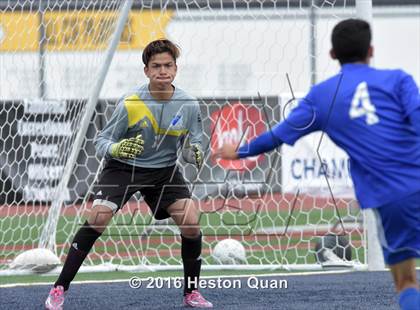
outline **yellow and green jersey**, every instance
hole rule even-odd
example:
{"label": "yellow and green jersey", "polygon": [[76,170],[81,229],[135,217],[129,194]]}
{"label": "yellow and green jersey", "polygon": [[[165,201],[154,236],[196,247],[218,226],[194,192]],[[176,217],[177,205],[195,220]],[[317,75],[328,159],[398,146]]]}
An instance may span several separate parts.
{"label": "yellow and green jersey", "polygon": [[118,103],[116,108],[109,121],[95,139],[95,144],[99,157],[109,157],[111,145],[123,139],[133,137],[141,134],[144,140],[144,152],[134,159],[117,159],[120,161],[134,166],[152,168],[160,168],[175,165],[177,158],[177,150],[182,147],[184,140],[188,135],[190,144],[197,144],[201,145],[203,129],[202,128],[200,108],[197,100],[179,88],[175,88],[172,98],[167,101],[158,101],[152,97],[146,84],[133,92],[123,97]]}

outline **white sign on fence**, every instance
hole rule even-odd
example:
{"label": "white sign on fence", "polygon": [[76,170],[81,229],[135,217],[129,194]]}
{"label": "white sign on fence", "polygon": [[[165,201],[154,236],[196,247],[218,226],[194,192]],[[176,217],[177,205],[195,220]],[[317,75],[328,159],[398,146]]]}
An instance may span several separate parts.
{"label": "white sign on fence", "polygon": [[[335,197],[343,197],[350,198],[354,197],[353,187],[349,171],[349,159],[345,152],[334,144],[328,136],[320,132],[315,132],[304,137],[297,141],[293,147],[286,145],[282,145],[282,180],[283,192],[295,193],[299,190],[302,193],[313,194],[319,196],[327,196],[331,195],[330,188]],[[291,98],[291,94],[281,94],[280,99],[282,107],[282,111],[286,104]],[[295,98],[302,98],[304,93],[295,94]]]}

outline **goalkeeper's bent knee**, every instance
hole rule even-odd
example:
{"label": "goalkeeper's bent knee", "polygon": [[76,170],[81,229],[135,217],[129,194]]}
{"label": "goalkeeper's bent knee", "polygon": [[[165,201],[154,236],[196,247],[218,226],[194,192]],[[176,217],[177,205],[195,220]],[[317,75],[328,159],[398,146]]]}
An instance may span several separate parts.
{"label": "goalkeeper's bent knee", "polygon": [[72,245],[75,243],[77,244],[77,249],[84,252],[89,252],[92,247],[97,239],[101,236],[102,233],[93,228],[88,222],[87,220],[83,225],[76,234],[73,240]]}

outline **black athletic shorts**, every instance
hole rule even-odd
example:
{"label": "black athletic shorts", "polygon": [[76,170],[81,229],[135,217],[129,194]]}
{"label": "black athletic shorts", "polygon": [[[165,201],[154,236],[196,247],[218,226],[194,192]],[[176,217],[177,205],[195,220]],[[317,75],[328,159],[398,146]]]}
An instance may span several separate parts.
{"label": "black athletic shorts", "polygon": [[177,200],[191,197],[190,191],[182,175],[176,166],[161,168],[150,168],[136,167],[122,163],[116,160],[109,160],[105,166],[94,189],[94,199],[93,206],[98,205],[104,205],[110,207],[114,213],[124,206],[134,193],[138,191],[142,194],[143,198],[151,210],[156,219],[164,219],[170,217],[166,209]]}

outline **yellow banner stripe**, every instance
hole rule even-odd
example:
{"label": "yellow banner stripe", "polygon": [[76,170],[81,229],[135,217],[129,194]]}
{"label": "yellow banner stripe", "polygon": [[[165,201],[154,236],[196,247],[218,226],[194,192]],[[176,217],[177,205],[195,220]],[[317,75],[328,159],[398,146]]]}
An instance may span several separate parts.
{"label": "yellow banner stripe", "polygon": [[[45,47],[47,51],[78,51],[101,50],[106,48],[118,17],[118,12],[104,11],[100,12],[92,11],[53,12],[49,11],[44,14],[44,21],[46,38]],[[40,16],[38,12],[0,12],[0,51],[14,52],[19,51],[25,52],[39,50],[40,42]],[[136,49],[143,49],[150,42],[156,39],[166,37],[165,30],[173,15],[173,11],[162,11],[158,10],[142,11],[138,10],[131,12],[123,32],[119,46],[119,50]]]}

